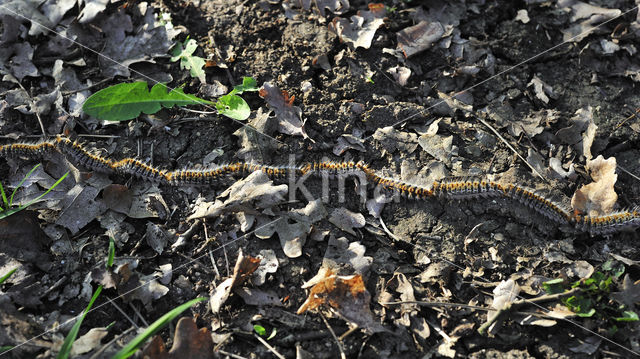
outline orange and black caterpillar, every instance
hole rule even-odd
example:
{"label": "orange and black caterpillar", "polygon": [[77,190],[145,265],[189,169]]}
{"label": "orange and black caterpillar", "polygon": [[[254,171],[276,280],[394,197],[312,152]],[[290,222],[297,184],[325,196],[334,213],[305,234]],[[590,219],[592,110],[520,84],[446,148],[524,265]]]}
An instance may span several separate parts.
{"label": "orange and black caterpillar", "polygon": [[284,179],[312,175],[327,175],[332,176],[347,175],[360,175],[384,189],[399,193],[405,197],[421,200],[433,197],[440,197],[456,200],[471,200],[483,198],[507,198],[531,208],[536,212],[560,225],[569,225],[581,232],[587,232],[593,235],[609,234],[640,227],[640,207],[600,216],[584,216],[573,212],[560,203],[530,189],[516,184],[504,184],[484,179],[464,179],[453,178],[434,183],[430,186],[415,185],[390,177],[382,176],[362,162],[316,162],[295,166],[274,166],[241,162],[222,165],[204,169],[187,169],[170,171],[155,167],[133,158],[125,158],[117,161],[88,151],[83,144],[65,137],[59,136],[52,140],[33,144],[19,143],[0,145],[0,156],[42,157],[54,152],[59,152],[73,163],[94,171],[127,175],[161,184],[176,186],[187,185],[215,185],[231,177],[241,177],[256,171],[262,171],[272,178]]}

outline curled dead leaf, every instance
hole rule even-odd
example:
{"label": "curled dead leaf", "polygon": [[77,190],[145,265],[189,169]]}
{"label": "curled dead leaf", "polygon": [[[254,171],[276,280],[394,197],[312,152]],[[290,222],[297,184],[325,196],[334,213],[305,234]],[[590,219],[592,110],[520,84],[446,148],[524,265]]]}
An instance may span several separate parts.
{"label": "curled dead leaf", "polygon": [[579,188],[574,194],[571,201],[572,208],[579,213],[584,213],[590,216],[597,216],[611,213],[617,200],[617,195],[614,188],[617,177],[615,172],[616,168],[616,160],[614,156],[605,160],[601,155],[592,161],[588,161],[586,166],[594,182],[592,182]]}

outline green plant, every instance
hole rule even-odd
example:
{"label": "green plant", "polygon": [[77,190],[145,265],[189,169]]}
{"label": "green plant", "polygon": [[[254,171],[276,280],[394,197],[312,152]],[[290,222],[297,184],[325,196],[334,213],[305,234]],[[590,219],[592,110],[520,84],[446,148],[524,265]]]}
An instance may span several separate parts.
{"label": "green plant", "polygon": [[16,187],[8,199],[1,183],[0,184],[0,194],[2,198],[2,202],[4,206],[0,206],[0,220],[7,217],[26,208],[39,200],[60,184],[66,177],[70,173],[67,172],[59,179],[45,192],[36,198],[26,204],[16,208],[12,208],[14,196],[17,191],[22,185],[26,179],[30,177],[33,173],[41,164],[38,164],[32,168]]}
{"label": "green plant", "polygon": [[[255,332],[262,337],[265,337],[266,335],[266,329],[262,326],[257,324],[253,326]],[[271,334],[265,339],[268,340],[269,340],[273,338],[277,333],[277,332],[276,328],[273,328]]]}
{"label": "green plant", "polygon": [[56,358],[61,359],[65,359],[69,357],[74,342],[79,332],[81,325],[87,314],[90,310],[93,304],[103,289],[101,284],[94,293],[89,303],[78,320],[76,322],[66,337],[60,350]]}
{"label": "green plant", "polygon": [[549,281],[543,283],[543,287],[546,292],[552,294],[562,293],[571,290],[580,289],[579,294],[569,296],[562,299],[562,303],[569,309],[581,317],[591,317],[610,322],[611,326],[610,330],[613,334],[617,329],[616,322],[638,321],[638,314],[630,310],[624,305],[618,303],[611,299],[610,294],[616,289],[618,280],[624,273],[625,269],[622,263],[614,261],[607,261],[602,265],[601,270],[593,273],[589,278],[585,278],[574,282],[568,282],[563,279],[556,279]]}
{"label": "green plant", "polygon": [[175,308],[164,315],[153,323],[145,330],[136,337],[117,353],[113,357],[113,359],[122,359],[127,358],[132,355],[143,345],[145,341],[156,333],[187,309],[197,303],[209,299],[205,297],[200,297],[185,303]]}
{"label": "green plant", "polygon": [[230,93],[221,97],[215,102],[202,99],[190,94],[185,94],[181,88],[171,90],[164,84],[157,83],[149,91],[147,82],[122,83],[108,87],[95,93],[88,98],[83,105],[83,111],[89,115],[105,121],[125,121],[138,117],[141,113],[154,114],[163,108],[180,107],[199,104],[213,105],[220,114],[239,121],[246,120],[250,114],[250,109],[246,101],[237,95],[250,91],[259,91],[256,82],[252,77],[244,77],[242,85],[237,85]]}
{"label": "green plant", "polygon": [[0,284],[1,284],[7,280],[13,273],[17,271],[18,268],[15,268],[11,270],[6,274],[1,277],[0,278]]}
{"label": "green plant", "polygon": [[114,239],[113,237],[109,237],[109,241],[108,256],[106,266],[107,268],[111,268],[113,265],[115,254],[115,246]]}
{"label": "green plant", "polygon": [[[57,356],[58,359],[67,358],[69,357],[74,342],[78,334],[82,323],[87,314],[91,308],[93,304],[103,289],[101,284],[94,293],[90,301],[84,311],[82,315],[76,322],[66,337],[64,342]],[[111,236],[109,239],[108,255],[106,263],[107,268],[110,268],[113,264],[114,259],[115,255],[115,245],[114,240]],[[112,322],[109,327],[113,325]]]}
{"label": "green plant", "polygon": [[83,111],[87,114],[102,120],[111,121],[123,121],[133,119],[140,115],[140,113],[153,114],[159,111],[163,108],[170,108],[174,106],[183,106],[201,104],[213,105],[213,102],[202,99],[190,94],[185,94],[181,88],[171,90],[164,84],[158,83],[153,86],[150,91],[146,82],[141,81],[132,83],[122,83],[108,87],[97,92],[90,96],[83,104]]}
{"label": "green plant", "polygon": [[197,44],[195,40],[187,37],[183,43],[177,42],[172,51],[172,56],[170,60],[172,62],[180,61],[180,68],[189,70],[191,76],[199,79],[201,83],[206,83],[206,77],[204,69],[205,63],[205,59],[201,57],[195,56],[193,54],[197,48]]}
{"label": "green plant", "polygon": [[247,103],[242,97],[238,96],[244,92],[257,91],[259,90],[256,80],[251,77],[243,77],[243,81],[241,85],[236,85],[232,91],[228,94],[220,97],[215,104],[217,111],[221,114],[237,120],[246,120],[250,115],[250,109]]}

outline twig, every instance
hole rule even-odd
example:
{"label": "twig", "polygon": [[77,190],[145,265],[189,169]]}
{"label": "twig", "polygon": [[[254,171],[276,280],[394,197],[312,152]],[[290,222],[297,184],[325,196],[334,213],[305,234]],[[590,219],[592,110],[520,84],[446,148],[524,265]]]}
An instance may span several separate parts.
{"label": "twig", "polygon": [[125,313],[108,295],[107,297],[107,300],[127,319],[136,329],[136,330],[141,328],[132,320],[132,318]]}
{"label": "twig", "polygon": [[94,88],[112,80],[114,79],[112,78],[106,78],[89,86],[75,90],[63,91],[62,94],[64,96],[70,95],[75,93],[93,89]]}
{"label": "twig", "polygon": [[47,138],[47,134],[46,132],[41,118],[40,115],[37,110],[35,102],[30,94],[20,82],[21,81],[14,81],[17,82],[20,87],[24,92],[29,99],[30,102],[33,107],[34,113],[36,116],[38,120],[42,133],[43,137]]}
{"label": "twig", "polygon": [[217,352],[230,357],[232,358],[239,359],[246,359],[248,358],[244,357],[231,353],[221,350],[217,350]]}
{"label": "twig", "polygon": [[346,359],[346,355],[343,350],[342,345],[332,328],[329,324],[325,317],[322,313],[319,313],[319,314],[326,326],[329,331],[336,342],[338,348],[340,352],[341,359]]}
{"label": "twig", "polygon": [[137,309],[132,303],[129,303],[130,307],[132,308],[134,312],[140,319],[143,323],[145,327],[148,327],[149,325],[147,321],[145,319]]}
{"label": "twig", "polygon": [[621,166],[619,165],[617,165],[617,169],[618,168],[635,179],[639,181],[640,181],[640,177],[637,176],[632,173]]}
{"label": "twig", "polygon": [[505,316],[513,310],[526,305],[530,304],[534,304],[551,301],[557,301],[565,297],[574,295],[582,292],[583,290],[580,288],[575,288],[565,292],[555,294],[547,295],[542,296],[530,299],[523,299],[506,304],[503,308],[500,308],[494,316],[481,326],[478,329],[478,333],[482,335],[486,333],[487,329],[497,321]]}
{"label": "twig", "polygon": [[258,339],[263,345],[277,357],[280,359],[286,359],[283,355],[278,352],[265,340],[263,338],[256,334],[254,334],[254,337]]}
{"label": "twig", "polygon": [[475,115],[477,116],[474,116],[477,120],[487,127],[505,144],[535,173],[543,180],[547,183],[549,181],[533,167],[526,159],[522,157],[514,147],[506,141],[506,139],[499,134],[497,130],[496,130],[489,124],[480,117],[481,116]]}

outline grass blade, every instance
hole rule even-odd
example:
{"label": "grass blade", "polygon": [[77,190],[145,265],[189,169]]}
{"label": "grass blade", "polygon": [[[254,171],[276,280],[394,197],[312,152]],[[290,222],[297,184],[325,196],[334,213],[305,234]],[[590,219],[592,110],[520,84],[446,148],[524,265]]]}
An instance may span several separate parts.
{"label": "grass blade", "polygon": [[209,299],[205,297],[199,297],[201,298],[196,298],[177,307],[167,313],[153,323],[143,332],[136,337],[126,346],[116,353],[112,359],[125,359],[132,355],[142,346],[145,341],[190,307],[197,303]]}
{"label": "grass blade", "polygon": [[1,284],[7,280],[18,268],[17,267],[13,269],[6,274],[4,276],[0,277],[0,284]]}
{"label": "grass blade", "polygon": [[22,178],[22,179],[13,191],[11,195],[8,203],[8,207],[12,206],[14,196],[17,191],[22,185],[26,179],[30,177],[32,174],[41,164],[40,163],[36,165],[27,173],[27,175]]}
{"label": "grass blade", "polygon": [[65,359],[69,357],[73,344],[79,332],[81,324],[97,298],[101,292],[102,288],[102,285],[100,285],[95,292],[89,303],[83,312],[81,316],[76,322],[68,334],[56,358],[59,359]]}

